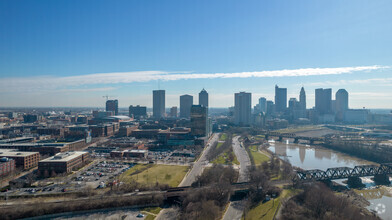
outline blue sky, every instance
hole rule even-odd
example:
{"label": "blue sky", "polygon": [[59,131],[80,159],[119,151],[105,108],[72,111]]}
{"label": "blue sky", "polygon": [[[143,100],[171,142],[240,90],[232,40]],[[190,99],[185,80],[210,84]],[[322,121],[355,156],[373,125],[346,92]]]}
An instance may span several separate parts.
{"label": "blue sky", "polygon": [[152,90],[159,87],[167,91],[167,106],[179,106],[179,95],[186,94],[196,95],[204,87],[210,94],[210,107],[226,107],[234,104],[234,92],[243,91],[252,92],[253,105],[261,95],[273,100],[274,84],[288,88],[289,97],[298,97],[301,85],[305,86],[310,108],[314,103],[314,89],[319,87],[330,88],[335,92],[340,88],[346,88],[350,95],[350,108],[392,108],[392,40],[392,1],[312,1],[260,1],[217,0],[213,1],[157,0],[99,1],[48,0],[44,1],[0,0],[0,106],[103,106],[105,99],[101,97],[107,94],[119,99],[119,105],[123,107],[133,104],[152,106]]}

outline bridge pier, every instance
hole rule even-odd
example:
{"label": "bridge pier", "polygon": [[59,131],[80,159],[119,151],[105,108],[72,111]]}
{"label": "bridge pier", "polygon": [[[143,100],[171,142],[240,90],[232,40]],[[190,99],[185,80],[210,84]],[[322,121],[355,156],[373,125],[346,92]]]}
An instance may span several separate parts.
{"label": "bridge pier", "polygon": [[299,141],[299,139],[298,138],[294,138],[294,143],[298,143]]}
{"label": "bridge pier", "polygon": [[266,134],[265,136],[265,140],[267,140],[268,142],[269,138],[269,135]]}
{"label": "bridge pier", "polygon": [[373,179],[376,184],[379,185],[388,185],[392,182],[389,181],[389,176],[385,174],[376,174]]}
{"label": "bridge pier", "polygon": [[278,141],[282,142],[283,138],[284,137],[280,136],[279,137]]}
{"label": "bridge pier", "polygon": [[362,182],[361,178],[359,177],[348,177],[347,185],[351,188],[360,188],[365,186]]}
{"label": "bridge pier", "polygon": [[314,140],[312,139],[310,139],[309,142],[310,145],[314,144]]}

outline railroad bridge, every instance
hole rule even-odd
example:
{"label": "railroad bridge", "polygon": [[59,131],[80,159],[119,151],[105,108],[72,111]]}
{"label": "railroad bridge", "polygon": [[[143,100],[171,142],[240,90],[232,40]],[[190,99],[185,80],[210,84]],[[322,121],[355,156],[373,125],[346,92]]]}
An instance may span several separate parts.
{"label": "railroad bridge", "polygon": [[329,168],[325,171],[317,169],[309,170],[302,170],[296,171],[296,175],[293,179],[293,182],[298,182],[321,181],[328,181],[338,179],[343,179],[348,178],[349,182],[361,182],[359,177],[374,176],[374,180],[376,184],[388,184],[390,183],[388,175],[392,174],[392,163],[386,163],[378,165],[358,165],[353,168],[345,167]]}
{"label": "railroad bridge", "polygon": [[294,143],[298,143],[300,139],[301,140],[304,140],[309,141],[309,144],[312,144],[317,141],[320,142],[326,141],[324,137],[314,137],[298,136],[294,133],[284,133],[269,131],[264,131],[260,133],[260,134],[264,135],[266,140],[268,140],[270,136],[274,137],[278,137],[279,138],[278,141],[282,141],[284,137],[285,138],[289,138],[294,139]]}

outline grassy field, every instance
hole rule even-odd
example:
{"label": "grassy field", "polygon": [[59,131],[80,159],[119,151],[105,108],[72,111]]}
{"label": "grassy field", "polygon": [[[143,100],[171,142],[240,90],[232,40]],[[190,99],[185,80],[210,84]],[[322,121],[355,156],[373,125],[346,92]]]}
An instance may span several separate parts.
{"label": "grassy field", "polygon": [[146,220],[153,220],[157,217],[149,214],[147,214],[147,216],[143,219]]}
{"label": "grassy field", "polygon": [[238,165],[240,164],[235,155],[234,152],[231,151],[230,154],[233,154],[234,159],[233,162],[229,162],[228,160],[229,156],[229,152],[226,152],[220,155],[213,161],[212,162],[212,163],[217,164],[233,165],[234,164]]}
{"label": "grassy field", "polygon": [[285,189],[278,198],[272,199],[269,201],[264,203],[262,202],[258,204],[258,205],[247,212],[242,218],[242,219],[249,220],[255,220],[264,219],[268,220],[273,219],[273,218],[275,214],[281,206],[281,199],[284,198],[290,197],[300,192],[300,190],[290,189]]}
{"label": "grassy field", "polygon": [[275,199],[271,199],[270,201],[263,203],[261,203],[252,209],[248,211],[242,219],[249,220],[256,220],[261,219],[272,220],[274,216],[275,213],[280,205],[280,197],[279,197]]}
{"label": "grassy field", "polygon": [[151,164],[138,164],[123,173],[121,177],[127,182],[136,181],[141,184],[151,185],[157,182],[161,184],[167,184],[171,187],[177,187],[182,180],[187,172],[189,168],[188,166],[163,165]]}
{"label": "grassy field", "polygon": [[257,146],[258,145],[253,145],[249,147],[250,149],[251,157],[253,158],[255,165],[260,165],[264,162],[268,162],[269,161],[269,157],[263,153],[258,151]]}
{"label": "grassy field", "polygon": [[162,209],[163,208],[157,207],[147,207],[149,208],[144,208],[141,212],[144,214],[146,214],[146,216],[145,220],[154,220],[159,213]]}
{"label": "grassy field", "polygon": [[225,133],[221,134],[221,135],[219,139],[221,141],[225,141],[227,139],[227,135],[228,134]]}

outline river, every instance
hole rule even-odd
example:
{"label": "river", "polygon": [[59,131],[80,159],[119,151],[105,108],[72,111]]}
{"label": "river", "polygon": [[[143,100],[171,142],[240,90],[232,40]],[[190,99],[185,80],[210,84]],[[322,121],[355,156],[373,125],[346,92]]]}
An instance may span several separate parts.
{"label": "river", "polygon": [[[318,169],[325,170],[334,167],[350,167],[352,168],[357,165],[374,164],[374,163],[325,148],[317,146],[313,146],[302,144],[295,144],[287,141],[285,142],[276,142],[272,140],[268,142],[271,144],[268,149],[276,154],[283,159],[287,159],[292,165],[304,169]],[[356,193],[363,195],[372,204],[367,208],[370,210],[376,210],[382,219],[389,220],[392,218],[392,187],[388,186],[389,187],[384,186],[380,187],[375,186],[373,181],[368,177],[363,177],[362,182],[366,185],[366,189],[358,191]],[[337,182],[342,183],[342,181],[337,180]]]}

